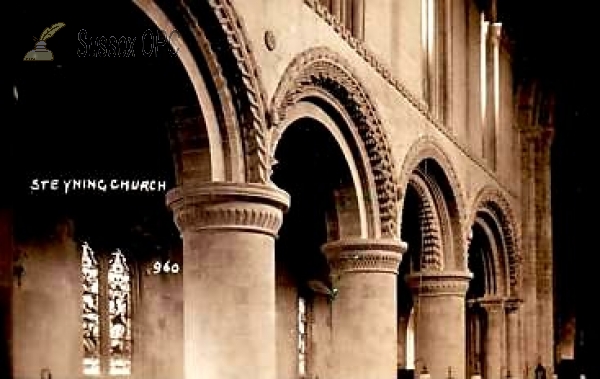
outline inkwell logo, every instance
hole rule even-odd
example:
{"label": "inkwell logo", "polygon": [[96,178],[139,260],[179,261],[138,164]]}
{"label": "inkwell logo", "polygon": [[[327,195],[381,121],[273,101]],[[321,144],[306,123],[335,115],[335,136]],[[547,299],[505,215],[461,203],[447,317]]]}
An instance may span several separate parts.
{"label": "inkwell logo", "polygon": [[54,57],[52,52],[46,48],[46,41],[56,33],[60,29],[65,26],[65,23],[60,22],[46,28],[42,33],[39,39],[33,37],[35,42],[35,46],[33,50],[29,51],[25,56],[23,60],[26,61],[53,61]]}

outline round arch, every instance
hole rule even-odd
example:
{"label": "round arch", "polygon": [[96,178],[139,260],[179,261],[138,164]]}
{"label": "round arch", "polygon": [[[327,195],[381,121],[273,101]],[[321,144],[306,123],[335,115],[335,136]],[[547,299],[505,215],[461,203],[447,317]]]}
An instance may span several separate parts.
{"label": "round arch", "polygon": [[[369,230],[368,215],[373,208],[374,202],[373,197],[365,195],[361,182],[362,173],[366,171],[364,166],[358,167],[354,157],[356,151],[347,143],[343,133],[338,127],[334,118],[321,107],[311,102],[301,101],[291,106],[288,111],[286,119],[280,124],[280,134],[283,134],[288,127],[303,119],[309,118],[315,121],[326,129],[331,134],[345,159],[354,186],[355,196],[357,202],[356,207],[358,212],[359,226],[358,234],[364,239],[370,234]],[[346,114],[339,114],[346,122],[350,122]],[[273,151],[277,149],[278,139],[273,146]]]}
{"label": "round arch", "polygon": [[[402,166],[400,176],[400,186],[404,198],[409,184],[418,192],[422,202],[420,221],[422,228],[427,233],[423,237],[427,239],[431,251],[428,259],[434,264],[433,269],[456,269],[463,270],[466,266],[466,259],[464,251],[465,244],[463,236],[464,205],[465,203],[461,185],[451,160],[434,138],[429,136],[419,138],[409,149]],[[403,208],[399,208],[399,216],[401,221]],[[447,254],[442,256],[442,251]]]}
{"label": "round arch", "polygon": [[341,57],[323,46],[305,51],[290,63],[281,80],[272,99],[270,116],[271,120],[269,148],[271,159],[294,105],[302,102],[311,103],[321,108],[332,118],[345,142],[352,150],[352,160],[360,175],[359,187],[363,187],[356,193],[362,193],[368,220],[369,237],[374,238],[384,237],[391,238],[398,238],[398,220],[399,188],[391,155],[391,149],[382,126],[381,120],[367,92]]}
{"label": "round arch", "polygon": [[496,281],[505,283],[505,294],[512,296],[518,296],[520,287],[520,272],[521,256],[519,248],[519,242],[517,225],[512,206],[509,201],[499,189],[490,185],[482,188],[478,193],[470,209],[470,213],[466,223],[464,232],[465,236],[470,235],[472,226],[476,223],[484,223],[494,233],[495,241],[489,241],[497,247],[494,249],[498,256],[492,258],[496,267],[496,273],[504,277]]}
{"label": "round arch", "polygon": [[482,215],[482,217],[476,219],[472,227],[472,231],[468,252],[470,262],[479,260],[478,270],[475,271],[471,270],[475,280],[470,283],[475,284],[480,274],[479,282],[480,286],[476,292],[479,297],[490,297],[507,295],[507,284],[505,279],[507,270],[505,266],[505,261],[498,252],[499,241],[501,237],[498,232],[493,221],[486,215]]}
{"label": "round arch", "polygon": [[[221,181],[268,183],[268,173],[265,137],[266,125],[264,93],[256,64],[246,37],[242,21],[229,1],[221,0],[186,4],[176,7],[165,1],[155,0],[134,0],[135,4],[163,31],[177,31],[169,39],[193,84],[200,105],[198,126],[207,128],[211,160],[200,164],[211,164],[211,180]],[[183,144],[196,137],[191,133]]]}

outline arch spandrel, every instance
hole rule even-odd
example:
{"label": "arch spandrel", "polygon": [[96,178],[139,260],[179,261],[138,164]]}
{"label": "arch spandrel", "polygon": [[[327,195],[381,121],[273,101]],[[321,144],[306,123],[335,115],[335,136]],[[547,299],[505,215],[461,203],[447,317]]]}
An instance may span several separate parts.
{"label": "arch spandrel", "polygon": [[270,133],[269,150],[272,155],[282,132],[282,127],[291,107],[299,102],[316,98],[315,94],[322,94],[319,98],[323,100],[332,99],[336,104],[333,108],[342,108],[352,122],[350,133],[357,136],[360,149],[366,152],[366,156],[361,163],[368,168],[367,178],[368,186],[373,187],[374,191],[363,191],[367,193],[375,193],[377,197],[377,214],[373,223],[378,225],[375,232],[383,237],[398,238],[398,228],[399,188],[391,152],[391,148],[384,131],[380,117],[369,95],[341,57],[327,48],[317,47],[306,51],[294,59],[287,68],[274,94],[270,108]]}
{"label": "arch spandrel", "polygon": [[479,190],[470,208],[469,216],[465,224],[464,235],[468,235],[471,227],[475,222],[480,212],[484,212],[490,215],[497,225],[492,226],[497,227],[501,234],[503,246],[500,247],[504,254],[503,260],[508,264],[508,277],[505,281],[509,284],[511,296],[518,296],[520,290],[521,274],[521,263],[522,259],[520,247],[520,242],[518,225],[513,206],[503,192],[499,189],[491,185],[486,186]]}

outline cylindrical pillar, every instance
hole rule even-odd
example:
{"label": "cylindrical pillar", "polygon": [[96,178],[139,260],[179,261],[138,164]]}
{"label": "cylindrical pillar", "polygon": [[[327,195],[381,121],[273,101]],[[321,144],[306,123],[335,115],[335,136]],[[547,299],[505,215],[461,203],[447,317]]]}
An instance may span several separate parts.
{"label": "cylindrical pillar", "polygon": [[480,305],[486,310],[486,321],[484,351],[484,369],[483,374],[485,378],[494,379],[499,379],[506,376],[506,372],[507,368],[504,363],[504,343],[505,339],[504,330],[505,313],[503,299],[498,297],[486,297],[480,301]]}
{"label": "cylindrical pillar", "polygon": [[551,184],[551,178],[550,155],[553,136],[553,129],[540,127],[539,136],[536,142],[536,167],[535,178],[537,199],[535,203],[537,208],[536,217],[537,239],[536,261],[537,297],[538,324],[537,341],[537,351],[542,363],[545,367],[554,367],[554,298],[552,236]]}
{"label": "cylindrical pillar", "polygon": [[331,10],[333,15],[340,21],[342,20],[342,1],[345,1],[343,0],[331,0]]}
{"label": "cylindrical pillar", "polygon": [[396,292],[398,267],[406,246],[398,241],[391,240],[347,239],[324,244],[323,249],[332,267],[335,286],[338,294],[333,303],[333,320],[335,363],[334,373],[336,377],[348,379],[359,379],[372,378],[391,379],[397,376],[397,299]]}
{"label": "cylindrical pillar", "polygon": [[353,3],[354,4],[353,11],[353,20],[352,24],[353,28],[353,33],[356,38],[361,40],[364,39],[364,6],[365,8],[364,1],[366,0],[354,0]]}
{"label": "cylindrical pillar", "polygon": [[276,379],[275,293],[274,237],[282,224],[282,214],[289,206],[289,195],[273,186],[254,184],[212,182],[175,188],[167,194],[167,201],[174,214],[175,221],[181,232],[183,240],[184,355],[186,379],[237,379],[251,376],[269,379]]}
{"label": "cylindrical pillar", "polygon": [[419,372],[425,365],[433,378],[446,378],[450,369],[453,377],[459,379],[464,377],[465,369],[466,336],[465,325],[465,296],[472,274],[465,272],[430,271],[408,275],[408,282],[413,292],[414,296],[416,323],[415,327],[416,355],[416,363],[415,367]]}
{"label": "cylindrical pillar", "polygon": [[522,355],[520,339],[519,310],[522,301],[515,299],[509,299],[505,305],[507,316],[507,332],[508,336],[507,341],[507,353],[508,369],[513,379],[520,379],[522,374],[521,363],[521,355]]}

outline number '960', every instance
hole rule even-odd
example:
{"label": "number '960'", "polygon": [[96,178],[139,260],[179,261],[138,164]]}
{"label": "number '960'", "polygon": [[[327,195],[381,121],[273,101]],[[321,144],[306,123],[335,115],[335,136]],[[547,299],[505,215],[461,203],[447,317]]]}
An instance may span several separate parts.
{"label": "number '960'", "polygon": [[155,261],[152,266],[152,274],[158,274],[163,273],[172,274],[176,274],[180,272],[180,268],[179,264],[175,262],[171,263],[171,262],[172,261],[168,260],[165,262]]}

